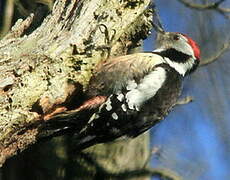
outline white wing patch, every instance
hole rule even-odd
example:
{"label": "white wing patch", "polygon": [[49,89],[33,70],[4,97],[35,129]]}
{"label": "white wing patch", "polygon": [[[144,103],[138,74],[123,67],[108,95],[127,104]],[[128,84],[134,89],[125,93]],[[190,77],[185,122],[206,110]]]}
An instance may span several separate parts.
{"label": "white wing patch", "polygon": [[138,84],[136,88],[129,91],[126,95],[126,101],[128,105],[129,108],[132,109],[139,110],[142,104],[149,99],[153,97],[160,88],[164,82],[166,78],[166,72],[163,67],[158,67],[153,71],[151,72],[147,75],[141,80],[140,84]]}
{"label": "white wing patch", "polygon": [[137,86],[137,82],[136,84],[135,80],[131,80],[129,81],[128,81],[126,89],[129,90],[135,89]]}

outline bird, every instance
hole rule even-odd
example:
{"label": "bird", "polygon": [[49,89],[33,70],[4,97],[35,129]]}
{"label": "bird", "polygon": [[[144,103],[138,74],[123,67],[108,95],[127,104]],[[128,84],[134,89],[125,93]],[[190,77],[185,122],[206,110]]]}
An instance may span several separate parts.
{"label": "bird", "polygon": [[[162,32],[158,34],[157,47],[153,52],[143,52],[115,57],[99,63],[95,69],[85,93],[86,98],[82,104],[77,109],[74,117],[60,123],[61,119],[52,122],[62,126],[57,126],[57,132],[61,132],[70,129],[74,136],[76,149],[81,150],[93,145],[100,143],[104,143],[116,140],[122,138],[134,138],[146,131],[164,119],[175,105],[182,91],[182,84],[184,77],[190,74],[196,70],[200,61],[200,49],[197,43],[187,35],[176,32]],[[81,128],[78,127],[81,123]]]}

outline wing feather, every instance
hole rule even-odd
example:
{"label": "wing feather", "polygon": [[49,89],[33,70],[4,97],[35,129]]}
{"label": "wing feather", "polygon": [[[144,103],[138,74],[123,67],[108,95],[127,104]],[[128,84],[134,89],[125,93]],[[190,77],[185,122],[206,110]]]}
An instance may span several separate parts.
{"label": "wing feather", "polygon": [[99,64],[95,70],[94,74],[89,83],[88,95],[91,96],[104,95],[108,95],[112,93],[117,93],[121,91],[123,87],[125,87],[130,80],[136,79],[140,79],[146,74],[150,72],[155,66],[159,64],[164,63],[164,59],[159,55],[152,53],[137,53],[135,54],[127,55],[109,59],[105,62]]}

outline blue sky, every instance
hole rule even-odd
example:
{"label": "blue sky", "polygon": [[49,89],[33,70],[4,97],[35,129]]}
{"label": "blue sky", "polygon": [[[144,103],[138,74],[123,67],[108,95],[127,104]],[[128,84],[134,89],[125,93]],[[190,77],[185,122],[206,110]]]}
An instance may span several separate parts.
{"label": "blue sky", "polygon": [[[171,169],[175,171],[187,180],[228,180],[230,175],[230,157],[228,157],[230,152],[230,127],[230,75],[230,63],[229,61],[230,53],[226,53],[220,60],[210,65],[198,69],[192,76],[185,79],[184,86],[183,96],[189,95],[194,97],[195,101],[189,104],[176,107],[162,123],[151,130],[151,145],[160,147],[160,157],[153,157],[151,163],[153,167],[163,167]],[[203,12],[193,11],[186,8],[175,0],[158,0],[156,3],[164,26],[167,31],[182,32],[187,34],[200,43],[205,44],[205,47],[202,46],[203,56],[212,56],[208,51],[214,52],[213,49],[219,49],[211,44],[211,38],[214,32],[230,30],[230,21],[225,19],[217,13],[212,14],[214,23],[213,27],[208,24],[197,28],[198,20],[193,17],[202,18],[210,12]],[[154,31],[153,35],[144,41],[144,50],[152,50],[154,45]],[[205,28],[206,27],[214,28],[222,27],[222,29],[216,30]],[[229,38],[225,36],[222,40]],[[224,5],[230,5],[229,2]],[[203,30],[200,29],[204,26]]]}

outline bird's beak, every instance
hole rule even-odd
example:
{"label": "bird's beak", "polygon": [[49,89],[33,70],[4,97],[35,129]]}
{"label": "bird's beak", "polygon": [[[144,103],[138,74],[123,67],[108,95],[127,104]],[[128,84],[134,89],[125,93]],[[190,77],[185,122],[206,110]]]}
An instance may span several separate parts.
{"label": "bird's beak", "polygon": [[160,26],[154,23],[153,26],[153,27],[156,31],[157,34],[165,34],[165,33],[164,29]]}
{"label": "bird's beak", "polygon": [[157,43],[158,45],[156,46],[160,45],[160,42],[165,38],[163,37],[167,34],[166,33],[162,27],[156,24],[153,25],[153,26],[156,31]]}
{"label": "bird's beak", "polygon": [[160,46],[161,48],[164,43],[165,39],[167,39],[168,35],[168,33],[162,30],[163,31],[159,31],[157,32],[156,41],[156,47],[158,47],[159,48]]}
{"label": "bird's beak", "polygon": [[168,33],[162,30],[161,32],[161,30],[157,32],[157,38],[158,40],[162,40],[165,39],[165,36],[166,38]]}

